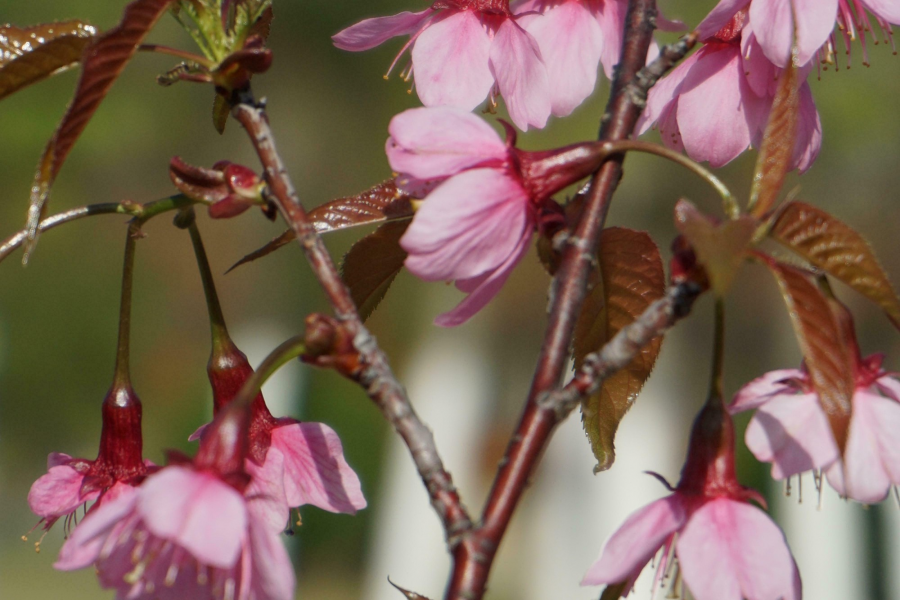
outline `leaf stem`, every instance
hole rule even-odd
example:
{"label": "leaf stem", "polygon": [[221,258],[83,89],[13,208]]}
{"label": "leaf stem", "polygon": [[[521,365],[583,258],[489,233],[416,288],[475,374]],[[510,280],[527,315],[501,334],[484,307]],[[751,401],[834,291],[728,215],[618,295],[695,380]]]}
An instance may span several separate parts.
{"label": "leaf stem", "polygon": [[290,338],[278,346],[267,356],[246,381],[232,402],[237,406],[249,407],[259,392],[263,384],[279,369],[290,361],[301,356],[306,353],[305,338],[304,333]]}
{"label": "leaf stem", "polygon": [[724,211],[729,218],[735,219],[741,215],[739,205],[726,185],[710,171],[704,167],[683,154],[660,145],[642,141],[641,140],[624,140],[608,142],[604,144],[611,154],[630,151],[656,155],[667,159],[686,168],[700,177],[710,185],[722,199]]}
{"label": "leaf stem", "polygon": [[209,70],[213,70],[216,66],[214,62],[203,56],[188,51],[157,44],[141,44],[138,48],[139,51],[156,53],[173,56],[188,61],[193,62],[204,67]]}
{"label": "leaf stem", "polygon": [[227,328],[217,293],[212,273],[200,233],[193,215],[193,210],[191,207],[191,214],[190,223],[188,227],[197,263],[200,273],[208,310],[213,346],[217,345],[224,339],[228,339]]}
{"label": "leaf stem", "polygon": [[723,397],[724,344],[725,317],[724,300],[721,296],[715,295],[714,331],[713,352],[711,377],[709,397],[711,402],[713,397],[718,397],[720,402]]}
{"label": "leaf stem", "polygon": [[135,259],[136,240],[140,235],[141,221],[133,220],[127,229],[123,265],[122,285],[115,369],[113,387],[120,389],[130,387],[130,331],[134,265]]}

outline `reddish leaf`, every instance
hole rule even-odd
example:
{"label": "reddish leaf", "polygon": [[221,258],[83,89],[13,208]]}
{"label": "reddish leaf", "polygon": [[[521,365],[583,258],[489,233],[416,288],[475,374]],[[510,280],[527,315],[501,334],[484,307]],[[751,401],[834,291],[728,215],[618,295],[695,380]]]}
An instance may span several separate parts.
{"label": "reddish leaf", "polygon": [[799,107],[799,85],[796,68],[793,64],[784,70],[775,96],[760,148],[750,195],[749,208],[752,215],[758,217],[764,216],[775,203],[782,186],[793,156]]}
{"label": "reddish leaf", "polygon": [[[575,367],[579,367],[587,354],[598,350],[622,328],[635,320],[651,303],[664,295],[666,282],[662,261],[657,247],[648,234],[624,228],[614,227],[603,230],[598,251],[600,270],[599,280],[587,296],[576,326],[574,342]],[[615,459],[614,438],[619,423],[636,398],[653,367],[661,346],[662,338],[658,338],[641,350],[629,366],[606,380],[600,390],[586,400],[582,407],[582,421],[597,460],[596,471],[608,469]]]}
{"label": "reddish leaf", "polygon": [[[357,195],[339,198],[324,204],[310,211],[307,216],[315,225],[319,234],[351,227],[408,218],[412,217],[414,211],[410,197],[398,190],[393,179],[389,179]],[[295,237],[293,230],[287,230],[261,248],[245,256],[232,266],[229,270],[263,257],[291,242]]]}
{"label": "reddish leaf", "polygon": [[65,22],[42,24],[26,28],[20,28],[10,25],[0,26],[0,99],[18,90],[45,78],[75,66],[81,59],[83,49],[97,33],[94,27],[82,21],[73,20]]}
{"label": "reddish leaf", "polygon": [[356,242],[345,256],[341,268],[342,278],[349,288],[361,318],[365,321],[384,297],[389,287],[402,268],[407,255],[398,242],[409,225],[408,221],[385,223],[373,232]]}
{"label": "reddish leaf", "polygon": [[44,152],[32,187],[27,227],[29,231],[29,251],[37,234],[37,226],[44,213],[51,186],[70,150],[114,82],[133,55],[147,33],[167,9],[172,0],[135,0],[126,6],[121,22],[114,28],[99,36],[85,48],[82,61],[82,71],[73,99]]}
{"label": "reddish leaf", "polygon": [[735,275],[742,264],[758,224],[753,218],[744,216],[718,224],[699,212],[693,204],[682,199],[675,206],[675,224],[694,250],[698,260],[705,268],[712,287],[718,295],[723,296],[727,293]]}
{"label": "reddish leaf", "polygon": [[851,411],[851,401],[855,386],[853,356],[843,337],[841,327],[832,310],[829,301],[809,279],[798,269],[778,262],[770,257],[759,255],[762,261],[775,275],[788,308],[793,327],[814,387],[824,410],[828,416],[835,438],[842,452],[845,447]]}
{"label": "reddish leaf", "polygon": [[770,233],[771,237],[800,255],[814,265],[840,280],[882,307],[894,324],[900,329],[900,300],[867,242],[852,228],[820,209],[801,202],[792,202],[784,207],[775,221]]}

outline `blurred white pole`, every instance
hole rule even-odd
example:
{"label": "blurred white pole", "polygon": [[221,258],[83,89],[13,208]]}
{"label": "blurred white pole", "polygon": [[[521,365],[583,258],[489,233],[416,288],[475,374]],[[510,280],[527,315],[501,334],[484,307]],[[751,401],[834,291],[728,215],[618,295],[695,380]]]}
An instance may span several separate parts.
{"label": "blurred white pole", "polygon": [[[490,360],[479,346],[464,336],[443,331],[430,337],[410,353],[414,360],[406,370],[409,393],[418,415],[432,428],[441,455],[463,497],[472,499],[470,508],[477,508],[481,500],[477,477],[490,385]],[[441,525],[428,500],[427,493],[404,446],[396,435],[392,437],[386,459],[386,468],[378,500],[370,505],[376,507],[375,532],[363,595],[364,600],[397,600],[401,595],[387,583],[387,577],[402,587],[433,598],[442,597],[450,564]]]}

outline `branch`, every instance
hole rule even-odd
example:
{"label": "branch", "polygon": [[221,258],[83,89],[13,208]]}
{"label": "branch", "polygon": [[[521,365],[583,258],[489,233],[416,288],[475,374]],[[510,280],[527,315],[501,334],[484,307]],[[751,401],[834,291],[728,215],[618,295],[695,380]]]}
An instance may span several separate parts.
{"label": "branch", "polygon": [[[559,387],[567,361],[575,325],[585,297],[588,277],[594,264],[597,247],[612,195],[621,176],[623,155],[612,155],[599,169],[592,179],[582,215],[574,231],[568,238],[559,269],[552,284],[549,322],[530,391],[520,421],[501,463],[482,515],[482,525],[466,534],[453,556],[453,569],[446,594],[447,600],[480,600],[483,595],[495,554],[533,471],[559,419],[556,408],[539,404],[538,400]],[[665,49],[654,63],[645,67],[647,52],[652,39],[657,11],[654,0],[629,0],[621,61],[617,67],[609,102],[602,118],[599,139],[603,141],[618,141],[630,138],[645,103],[647,90],[696,43],[696,36],[690,36]]]}
{"label": "branch", "polygon": [[587,355],[581,367],[566,386],[549,392],[536,401],[542,409],[554,411],[557,422],[561,422],[587,397],[596,392],[607,378],[629,365],[641,350],[655,338],[663,334],[677,322],[688,315],[701,290],[693,283],[683,283],[670,287],[664,297],[654,302],[633,322],[622,329],[598,351]]}
{"label": "branch", "polygon": [[432,505],[441,520],[449,546],[455,547],[460,535],[471,528],[472,524],[438,452],[432,432],[417,416],[404,390],[392,372],[386,357],[361,321],[355,305],[314,225],[303,208],[275,146],[274,138],[264,110],[264,103],[256,101],[249,90],[237,96],[231,112],[248,133],[264,169],[269,189],[281,213],[293,230],[315,274],[326,293],[337,317],[351,336],[362,365],[362,371],[355,377],[407,445],[420,476],[427,489]]}

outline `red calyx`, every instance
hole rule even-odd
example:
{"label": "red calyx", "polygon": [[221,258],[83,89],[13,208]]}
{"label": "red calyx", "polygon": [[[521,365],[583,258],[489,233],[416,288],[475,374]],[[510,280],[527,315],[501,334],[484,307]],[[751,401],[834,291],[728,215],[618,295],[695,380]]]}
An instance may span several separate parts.
{"label": "red calyx", "polygon": [[250,477],[245,470],[244,461],[249,456],[250,448],[249,431],[253,408],[232,403],[218,413],[202,435],[199,449],[193,463],[196,468],[213,471],[237,489],[243,491],[250,482]]}
{"label": "red calyx", "polygon": [[735,499],[753,499],[764,505],[764,501],[756,491],[745,488],[738,483],[735,470],[734,447],[734,429],[731,417],[727,411],[721,398],[711,398],[699,413],[693,424],[687,458],[676,490],[684,494],[707,497],[715,497],[724,496]]}
{"label": "red calyx", "polygon": [[[207,367],[208,376],[213,390],[214,414],[217,415],[228,406],[254,372],[245,354],[236,347],[228,338],[215,342]],[[251,405],[251,416],[249,424],[249,457],[256,463],[261,465],[264,461],[266,453],[271,443],[271,431],[277,421],[271,414],[266,405],[262,392],[258,392]],[[206,438],[206,431],[202,437]]]}
{"label": "red calyx", "polygon": [[459,10],[474,10],[485,13],[511,16],[511,12],[509,8],[509,0],[438,0],[432,4],[432,9],[437,10],[451,8]]}
{"label": "red calyx", "polygon": [[511,154],[516,162],[524,184],[534,201],[540,204],[555,193],[595,172],[609,154],[604,151],[604,144],[600,142],[584,142],[552,150],[535,152],[520,150],[511,147]]}

